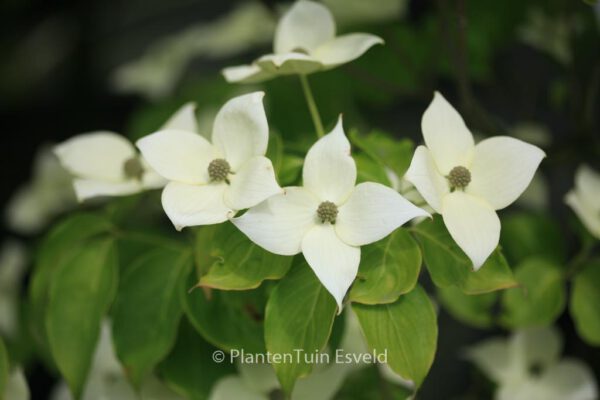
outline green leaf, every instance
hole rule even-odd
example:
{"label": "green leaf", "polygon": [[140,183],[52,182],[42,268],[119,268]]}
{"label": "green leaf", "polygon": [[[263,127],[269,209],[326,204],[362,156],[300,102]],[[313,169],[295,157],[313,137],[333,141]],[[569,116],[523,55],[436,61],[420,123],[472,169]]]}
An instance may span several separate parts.
{"label": "green leaf", "polygon": [[358,135],[357,131],[353,131],[350,136],[353,143],[373,159],[380,163],[381,165],[390,169],[399,177],[403,177],[410,164],[414,150],[414,145],[412,141],[408,139],[399,140],[379,130],[375,130],[365,136]]}
{"label": "green leaf", "polygon": [[358,278],[353,285],[349,295],[351,301],[366,304],[373,304],[390,303],[396,301],[399,296],[412,290],[417,282],[421,265],[421,253],[418,245],[408,232],[403,229],[398,229],[385,239],[362,248],[361,264],[358,273]]}
{"label": "green leaf", "polygon": [[456,319],[466,324],[479,328],[487,328],[493,326],[494,320],[493,310],[498,298],[498,293],[494,292],[477,295],[469,295],[465,294],[459,289],[452,286],[442,288],[437,288],[438,298],[443,307]]}
{"label": "green leaf", "polygon": [[589,264],[579,273],[574,278],[570,302],[570,311],[575,323],[577,331],[582,338],[588,343],[595,346],[600,346],[600,314],[599,310],[600,300],[600,261],[596,261]]}
{"label": "green leaf", "polygon": [[427,294],[420,286],[416,286],[414,290],[402,296],[395,302],[390,304],[370,305],[353,304],[352,308],[356,313],[369,346],[376,354],[387,354],[387,362],[391,369],[406,379],[411,379],[418,388],[422,383],[432,365],[436,351],[438,330],[435,310]]}
{"label": "green leaf", "polygon": [[[226,351],[233,349],[242,350],[251,353],[264,352],[263,310],[266,302],[265,284],[256,289],[245,291],[228,291],[214,290],[207,288],[203,290],[197,289],[190,292],[182,292],[182,302],[185,313],[194,327],[208,342]],[[197,282],[196,273],[191,273],[188,278],[186,287],[190,288],[195,286]]]}
{"label": "green leaf", "polygon": [[265,156],[272,162],[274,170],[277,177],[281,172],[283,164],[284,150],[284,143],[282,139],[280,134],[276,131],[271,130],[269,133],[267,152]]}
{"label": "green leaf", "polygon": [[110,239],[99,239],[88,242],[85,246],[78,248],[70,259],[54,274],[50,287],[49,303],[45,321],[51,351],[57,366],[70,388],[75,398],[80,397],[90,367],[100,330],[101,321],[114,297],[117,284],[117,257],[114,241]]}
{"label": "green leaf", "polygon": [[296,357],[295,351],[301,350],[303,354],[313,354],[322,350],[326,345],[330,336],[337,306],[333,298],[321,284],[308,265],[304,261],[295,265],[287,276],[281,280],[272,293],[267,304],[265,320],[265,340],[267,349],[271,354],[291,355],[291,362],[272,363],[273,367],[284,391],[291,394],[297,379],[310,373],[313,366],[302,357]]}
{"label": "green leaf", "polygon": [[503,308],[500,320],[504,325],[512,329],[531,326],[546,325],[553,323],[563,310],[565,303],[565,290],[561,268],[557,265],[542,258],[533,258],[522,262],[515,270],[515,276],[520,285],[503,293],[502,302]]}
{"label": "green leaf", "polygon": [[478,271],[472,271],[472,263],[469,259],[454,241],[444,225],[441,217],[437,216],[431,221],[424,221],[412,228],[422,246],[424,260],[430,275],[436,286],[440,287],[457,286],[466,294],[479,294],[516,286],[516,282],[512,272],[500,250],[496,249]]}
{"label": "green leaf", "polygon": [[282,160],[282,164],[279,172],[277,176],[281,186],[288,186],[293,185],[297,183],[302,170],[304,159],[301,157],[294,155],[285,154]]}
{"label": "green leaf", "polygon": [[380,371],[376,365],[371,365],[354,371],[347,376],[340,390],[334,397],[335,400],[364,400],[383,399],[406,400],[411,399],[413,394],[409,389],[402,387],[382,378]]}
{"label": "green leaf", "polygon": [[503,218],[500,242],[507,257],[511,262],[516,263],[532,256],[546,257],[548,260],[565,261],[565,254],[564,241],[560,228],[556,222],[546,216],[526,213],[516,213]]}
{"label": "green leaf", "polygon": [[3,341],[0,337],[0,400],[5,400],[5,394],[7,385],[9,370],[9,362],[7,352]]}
{"label": "green leaf", "polygon": [[385,170],[381,165],[369,157],[363,154],[354,154],[353,157],[356,163],[357,167],[357,183],[368,182],[374,182],[383,184],[389,187],[390,182]]}
{"label": "green leaf", "polygon": [[177,392],[187,399],[194,400],[204,400],[209,398],[210,392],[215,382],[226,375],[235,373],[235,368],[225,358],[224,362],[218,363],[213,361],[212,354],[217,349],[205,341],[194,329],[184,317],[180,326],[176,343],[168,357],[160,364],[159,371],[168,384]]}
{"label": "green leaf", "polygon": [[29,299],[31,306],[31,316],[29,323],[33,325],[31,330],[37,344],[41,346],[41,350],[47,350],[48,346],[45,325],[45,316],[48,305],[50,282],[54,275],[81,247],[85,247],[85,242],[95,237],[106,235],[113,227],[105,217],[87,213],[81,213],[72,216],[56,225],[43,240],[34,267],[29,288]]}
{"label": "green leaf", "polygon": [[117,355],[126,369],[133,384],[138,386],[147,373],[166,356],[174,344],[182,311],[180,300],[180,292],[184,292],[183,279],[191,267],[191,254],[183,249],[158,248],[139,257],[123,276],[113,311],[113,337]]}
{"label": "green leaf", "polygon": [[206,275],[201,276],[198,286],[227,290],[246,290],[256,288],[265,280],[282,278],[290,268],[293,258],[273,254],[259,247],[251,241],[232,224],[221,224],[214,234],[218,240],[211,241],[210,249],[207,255],[213,261]]}

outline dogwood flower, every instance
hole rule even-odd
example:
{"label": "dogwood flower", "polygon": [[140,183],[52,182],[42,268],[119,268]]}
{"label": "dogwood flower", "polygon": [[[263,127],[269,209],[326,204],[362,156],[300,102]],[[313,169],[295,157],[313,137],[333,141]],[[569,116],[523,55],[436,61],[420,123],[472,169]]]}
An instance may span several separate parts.
{"label": "dogwood flower", "polygon": [[479,269],[498,244],[501,225],[496,211],[513,203],[528,186],[545,153],[537,147],[514,138],[503,136],[488,138],[475,145],[472,135],[459,114],[445,99],[440,93],[436,92],[433,100],[422,117],[422,130],[426,145],[417,148],[405,177],[413,184],[433,209],[438,213],[442,214],[445,225],[455,241],[471,260],[475,270]]}
{"label": "dogwood flower", "polygon": [[568,359],[559,360],[562,345],[559,333],[551,328],[534,328],[516,332],[509,339],[499,338],[493,338],[476,345],[468,350],[467,357],[472,361],[492,380],[498,385],[495,395],[495,400],[592,400],[598,398],[598,390],[592,371],[584,364],[578,360]]}
{"label": "dogwood flower", "polygon": [[252,207],[267,198],[282,191],[277,183],[271,161],[265,157],[268,141],[268,125],[262,102],[264,92],[256,92],[231,99],[221,108],[214,121],[211,143],[195,131],[167,129],[154,133],[139,140],[137,145],[148,162],[157,172],[169,181],[162,193],[163,208],[178,231],[186,226],[203,225],[221,223],[234,216],[236,211]]}
{"label": "dogwood flower", "polygon": [[304,187],[286,187],[284,193],[271,197],[232,222],[255,243],[273,253],[283,255],[294,255],[302,252],[308,263],[324,286],[336,300],[341,311],[343,298],[356,276],[360,260],[360,247],[381,239],[410,219],[429,214],[410,203],[394,190],[381,184],[366,182],[355,186],[357,171],[355,162],[350,153],[350,144],[345,135],[340,118],[335,128],[315,143],[308,152],[303,167],[303,177]]}
{"label": "dogwood flower", "polygon": [[226,68],[222,72],[228,82],[257,82],[269,79],[278,75],[299,74],[308,74],[322,70],[330,69],[351,61],[359,57],[374,45],[383,43],[382,39],[374,35],[363,33],[353,33],[335,37],[336,26],[332,15],[326,7],[316,2],[305,0],[298,0],[283,16],[279,22],[275,32],[274,43],[274,53],[260,57],[253,64]]}
{"label": "dogwood flower", "polygon": [[575,176],[575,188],[568,192],[565,198],[566,204],[570,206],[591,234],[600,240],[600,174],[599,174],[586,165],[582,165],[577,170]]}
{"label": "dogwood flower", "polygon": [[[75,177],[73,184],[78,200],[83,201],[90,198],[101,196],[120,196],[134,194],[144,190],[162,188],[167,182],[151,168],[144,158],[140,156],[131,142],[117,133],[106,131],[97,131],[76,136],[53,148],[55,153],[64,167]],[[164,124],[162,129],[197,130],[197,124],[195,113],[195,105],[191,103],[186,103]]]}
{"label": "dogwood flower", "polygon": [[54,151],[61,163],[74,177],[73,186],[79,201],[100,196],[120,196],[133,194],[148,189],[161,188],[165,182],[155,173],[137,153],[132,143],[124,137],[116,133],[108,131],[96,131],[75,136],[55,147]]}

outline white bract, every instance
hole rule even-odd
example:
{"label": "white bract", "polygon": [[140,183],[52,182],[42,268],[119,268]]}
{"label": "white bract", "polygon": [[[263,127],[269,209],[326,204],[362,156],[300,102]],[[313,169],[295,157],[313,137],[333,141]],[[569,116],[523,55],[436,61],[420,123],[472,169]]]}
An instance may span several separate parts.
{"label": "white bract", "polygon": [[376,44],[382,44],[384,40],[374,35],[359,32],[335,37],[336,26],[332,15],[326,7],[313,1],[299,0],[283,16],[279,22],[275,32],[274,43],[274,53],[260,57],[253,64],[226,68],[222,71],[228,82],[257,82],[269,79],[278,75],[301,74],[309,74],[317,71],[330,69],[351,61],[359,57],[371,47]]}
{"label": "white bract", "polygon": [[443,216],[444,223],[455,241],[471,260],[475,270],[480,268],[498,244],[501,224],[495,211],[506,207],[515,201],[528,186],[545,154],[541,149],[517,139],[504,136],[488,138],[475,145],[472,135],[459,114],[444,98],[440,93],[436,92],[433,100],[422,117],[422,129],[425,145],[417,148],[405,177],[413,184],[432,208]]}
{"label": "white bract", "polygon": [[214,121],[212,136],[212,143],[193,130],[173,129],[162,130],[140,139],[137,144],[148,163],[161,175],[169,181],[162,193],[163,208],[175,227],[179,230],[187,226],[203,225],[221,223],[234,216],[236,211],[252,207],[269,197],[283,191],[277,183],[271,161],[265,157],[268,141],[268,125],[262,102],[264,93],[256,92],[231,99],[221,108]]}
{"label": "white bract", "polygon": [[573,210],[592,235],[600,240],[600,175],[588,166],[582,165],[577,170],[575,176],[575,187],[565,195],[565,201]]}
{"label": "white bract", "polygon": [[[165,186],[166,182],[146,161],[137,151],[132,143],[124,137],[116,133],[108,131],[97,131],[76,136],[55,147],[54,151],[63,166],[74,176],[73,185],[79,201],[101,196],[122,196],[137,193],[145,190],[161,188]],[[195,130],[197,126],[194,104],[186,103],[163,125],[163,130]]]}
{"label": "white bract", "polygon": [[578,360],[568,359],[559,360],[562,345],[559,333],[551,328],[535,328],[516,332],[509,339],[499,338],[493,338],[476,345],[467,351],[467,357],[472,361],[492,380],[498,385],[495,395],[495,400],[590,400],[597,399],[598,393],[597,386],[592,371],[584,364]]}
{"label": "white bract", "polygon": [[302,252],[319,279],[336,300],[341,311],[343,298],[356,276],[360,260],[360,247],[381,239],[410,219],[428,214],[406,200],[394,190],[381,184],[368,182],[355,185],[357,173],[356,165],[350,153],[350,144],[344,133],[341,118],[333,131],[318,140],[307,153],[303,168],[303,187],[286,187],[284,193],[271,197],[232,222],[253,241],[270,252],[282,255],[294,255]]}
{"label": "white bract", "polygon": [[[137,193],[145,190],[161,188],[166,184],[166,180],[156,173],[140,155],[130,141],[117,133],[106,131],[98,131],[89,133],[78,135],[56,146],[54,150],[64,168],[74,176],[73,185],[79,201],[101,196],[122,196]],[[183,106],[164,124],[162,129],[174,129],[191,130],[196,129],[197,124],[193,104],[189,103]]]}

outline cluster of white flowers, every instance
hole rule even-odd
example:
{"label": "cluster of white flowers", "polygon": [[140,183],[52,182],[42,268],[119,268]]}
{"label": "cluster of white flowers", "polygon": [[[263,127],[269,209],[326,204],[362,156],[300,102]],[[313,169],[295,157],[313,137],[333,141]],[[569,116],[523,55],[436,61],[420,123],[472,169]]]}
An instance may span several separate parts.
{"label": "cluster of white flowers", "polygon": [[[210,135],[199,125],[194,103],[185,104],[160,129],[133,143],[115,132],[99,131],[78,135],[54,147],[54,154],[44,158],[46,175],[36,173],[32,184],[20,193],[10,214],[21,230],[32,232],[73,202],[73,192],[64,188],[66,173],[79,201],[108,196],[123,196],[153,189],[162,189],[162,207],[176,229],[230,222],[253,242],[271,253],[290,257],[301,253],[342,312],[345,296],[358,274],[362,246],[379,241],[410,220],[419,221],[439,212],[450,235],[472,262],[474,272],[481,268],[498,245],[501,227],[497,212],[515,202],[528,187],[545,154],[541,149],[516,138],[504,136],[488,138],[476,144],[462,117],[438,91],[422,116],[421,128],[425,144],[417,147],[405,177],[386,170],[395,188],[372,182],[357,183],[357,168],[340,116],[334,128],[315,142],[305,156],[302,171],[302,186],[280,187],[271,159],[266,157],[269,140],[269,126],[263,103],[264,92],[252,92],[228,100],[216,114]],[[336,36],[336,24],[330,11],[319,2],[299,0],[285,13],[275,28],[274,52],[258,58],[252,64],[227,68],[222,72],[228,82],[259,82],[281,75],[305,75],[334,68],[357,58],[384,40],[371,34],[357,33]],[[551,330],[517,332],[511,340],[493,340],[469,350],[469,356],[499,384],[497,399],[550,399],[557,398],[592,399],[598,392],[588,370],[575,362],[557,362],[561,342]],[[109,323],[105,322],[84,398],[136,398],[111,348]],[[564,199],[594,236],[600,239],[600,176],[584,165],[577,171],[575,187]],[[240,367],[242,377],[228,376],[215,386],[211,398],[216,399],[248,396],[250,385],[259,400],[278,385],[271,369]],[[319,372],[297,386],[299,391],[317,387],[324,393],[334,392],[350,370],[338,367]],[[148,398],[178,398],[152,377],[141,388]],[[13,292],[0,287],[0,308],[14,312]],[[0,321],[0,333],[13,333],[16,322],[13,315]],[[19,272],[16,267],[2,271],[6,286],[13,286]],[[238,41],[220,35],[232,22],[225,23],[209,42]],[[70,399],[65,383],[57,388],[53,399]],[[251,18],[263,17],[264,9],[249,8]],[[350,325],[345,345],[351,347],[352,333],[358,330]],[[427,203],[421,208],[412,204],[415,199]],[[382,0],[396,7],[399,0]],[[532,368],[543,367],[542,373],[532,372]],[[23,378],[16,372],[15,383]],[[320,398],[313,394],[301,398]],[[346,2],[334,1],[345,8]],[[37,204],[49,204],[46,210]]]}
{"label": "cluster of white flowers", "polygon": [[[272,253],[291,256],[301,252],[324,286],[336,300],[341,312],[343,300],[358,271],[362,246],[380,240],[411,219],[430,216],[428,212],[412,204],[395,190],[380,184],[368,182],[356,185],[357,170],[341,119],[330,133],[320,138],[308,151],[303,166],[303,187],[279,187],[271,161],[266,156],[269,128],[262,100],[265,93],[255,92],[231,99],[220,110],[214,120],[211,141],[199,134],[193,105],[187,104],[158,131],[140,139],[136,144],[141,154],[125,138],[109,132],[97,132],[78,136],[56,147],[55,151],[62,163],[75,177],[74,186],[80,200],[101,195],[123,195],[163,186],[162,206],[176,228],[222,223],[229,220],[255,243]],[[526,189],[545,153],[538,148],[511,137],[498,137],[484,140],[476,146],[461,117],[440,94],[436,93],[423,117],[422,128],[426,145],[417,149],[405,179],[412,183],[435,212],[441,213],[452,237],[471,259],[475,270],[481,266],[499,243],[500,223],[495,211],[509,205]],[[226,69],[225,75],[229,81],[257,81],[283,74],[306,74],[334,67],[356,58],[382,39],[368,34],[352,34],[335,37],[335,24],[331,14],[322,4],[301,0],[291,7],[278,24],[275,34],[275,53],[261,57],[253,65]],[[238,211],[247,210],[243,215],[236,217]]]}

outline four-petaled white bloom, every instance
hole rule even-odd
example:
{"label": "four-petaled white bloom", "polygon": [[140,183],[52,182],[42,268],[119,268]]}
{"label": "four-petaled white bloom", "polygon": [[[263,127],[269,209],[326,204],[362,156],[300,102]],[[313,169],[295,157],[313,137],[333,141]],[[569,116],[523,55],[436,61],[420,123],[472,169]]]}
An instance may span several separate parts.
{"label": "four-petaled white bloom", "polygon": [[383,43],[382,39],[374,35],[363,33],[354,33],[335,37],[336,29],[334,18],[325,6],[315,2],[304,0],[298,0],[280,20],[276,29],[274,41],[274,54],[265,55],[256,60],[253,64],[226,68],[223,73],[228,82],[257,82],[269,79],[278,75],[297,74],[307,74],[322,70],[330,69],[351,61],[359,57],[373,45]]}
{"label": "four-petaled white bloom", "polygon": [[234,216],[236,211],[254,206],[267,198],[283,191],[277,183],[271,161],[265,157],[268,141],[268,125],[262,102],[264,92],[256,92],[231,99],[219,111],[214,122],[212,134],[212,144],[197,132],[190,130],[167,129],[154,133],[139,140],[137,144],[146,160],[158,173],[169,181],[162,193],[162,202],[165,212],[178,230],[188,226],[203,225],[221,223]]}
{"label": "four-petaled white bloom", "polygon": [[516,200],[527,187],[545,154],[542,150],[537,147],[514,138],[502,136],[488,138],[475,145],[473,137],[458,112],[446,101],[442,95],[436,92],[433,100],[422,117],[422,130],[426,146],[419,146],[416,150],[405,178],[414,185],[432,208],[443,216],[444,223],[452,237],[471,260],[475,270],[479,269],[498,244],[500,231],[500,221],[495,211],[506,207]]}
{"label": "four-petaled white bloom", "polygon": [[575,188],[567,193],[565,197],[565,201],[573,210],[592,235],[600,240],[600,175],[589,167],[584,164],[577,169],[575,176]]}
{"label": "four-petaled white bloom", "polygon": [[598,390],[592,371],[584,364],[578,360],[568,359],[559,360],[562,345],[559,333],[552,328],[535,328],[516,332],[510,339],[493,338],[476,345],[468,350],[467,357],[471,360],[492,380],[498,385],[495,395],[495,400],[593,400],[598,398]]}
{"label": "four-petaled white bloom", "polygon": [[391,188],[375,183],[362,183],[355,186],[357,172],[356,165],[350,153],[350,144],[344,133],[340,118],[334,130],[317,141],[307,153],[303,168],[303,187],[285,187],[285,193],[274,196],[231,221],[253,241],[272,253],[283,255],[294,255],[302,252],[308,263],[324,286],[335,298],[341,311],[342,300],[356,276],[360,260],[360,247],[381,239],[410,219],[428,214],[412,204]]}
{"label": "four-petaled white bloom", "polygon": [[[97,131],[76,136],[55,147],[54,151],[64,168],[74,176],[73,184],[77,197],[80,201],[99,196],[118,196],[134,194],[144,190],[162,188],[166,183],[165,179],[158,175],[139,154],[131,142],[117,133],[105,131]],[[195,106],[191,103],[186,103],[163,125],[163,129],[195,130],[197,126],[195,114]]]}

